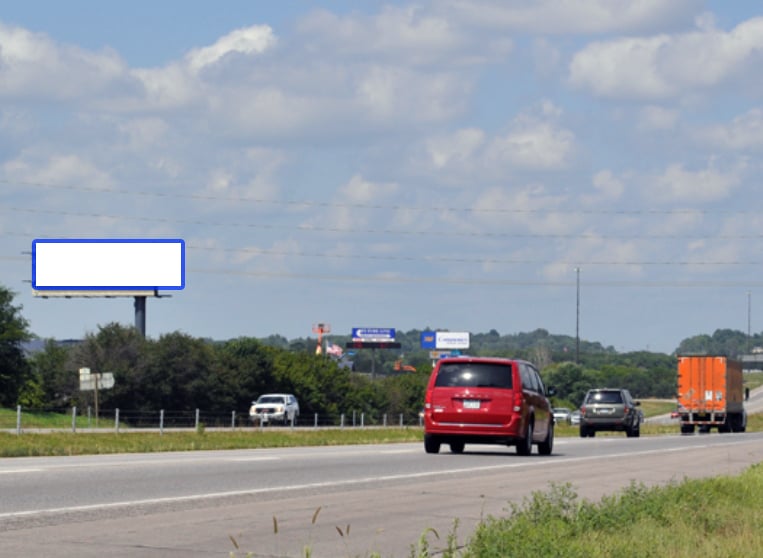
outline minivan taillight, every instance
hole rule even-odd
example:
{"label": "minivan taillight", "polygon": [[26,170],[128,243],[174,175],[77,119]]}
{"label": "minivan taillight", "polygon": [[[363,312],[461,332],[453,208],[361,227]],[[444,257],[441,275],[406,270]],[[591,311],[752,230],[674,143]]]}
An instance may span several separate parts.
{"label": "minivan taillight", "polygon": [[513,412],[520,412],[522,408],[522,402],[523,398],[521,389],[514,389],[514,403]]}

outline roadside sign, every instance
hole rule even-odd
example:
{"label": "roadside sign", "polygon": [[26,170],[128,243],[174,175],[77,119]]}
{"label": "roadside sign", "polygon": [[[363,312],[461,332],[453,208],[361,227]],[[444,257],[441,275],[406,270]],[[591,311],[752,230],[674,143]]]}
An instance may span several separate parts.
{"label": "roadside sign", "polygon": [[470,336],[469,332],[458,332],[440,331],[434,332],[429,331],[421,333],[421,347],[425,349],[440,349],[445,350],[468,349],[470,346]]}
{"label": "roadside sign", "polygon": [[115,384],[113,373],[109,372],[103,373],[91,373],[90,368],[79,368],[79,380],[80,390],[83,391],[99,389],[111,389]]}
{"label": "roadside sign", "polygon": [[353,341],[370,342],[389,342],[395,340],[395,328],[352,328],[352,337]]}
{"label": "roadside sign", "polygon": [[349,349],[361,349],[366,348],[397,349],[401,348],[401,343],[392,341],[348,341],[345,346]]}

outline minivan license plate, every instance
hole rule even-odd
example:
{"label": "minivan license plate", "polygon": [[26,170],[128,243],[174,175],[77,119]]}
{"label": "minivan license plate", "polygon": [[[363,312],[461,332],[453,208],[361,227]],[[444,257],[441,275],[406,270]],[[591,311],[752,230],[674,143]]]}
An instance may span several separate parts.
{"label": "minivan license plate", "polygon": [[463,407],[466,409],[479,409],[480,407],[480,400],[464,400],[463,403]]}

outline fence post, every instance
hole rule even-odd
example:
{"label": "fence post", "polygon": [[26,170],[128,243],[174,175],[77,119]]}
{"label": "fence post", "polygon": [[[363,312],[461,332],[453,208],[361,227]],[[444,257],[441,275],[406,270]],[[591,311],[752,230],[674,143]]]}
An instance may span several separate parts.
{"label": "fence post", "polygon": [[383,416],[383,425],[386,429],[387,425],[387,416],[386,412]]}
{"label": "fence post", "polygon": [[160,431],[160,435],[163,435],[164,419],[164,409],[163,409],[161,410],[160,411],[160,428],[159,426]]}
{"label": "fence post", "polygon": [[21,405],[17,405],[17,414],[16,427],[16,431],[17,435],[20,435],[21,431]]}
{"label": "fence post", "polygon": [[88,428],[91,428],[91,408],[89,405],[87,409],[88,411],[88,418],[87,422]]}
{"label": "fence post", "polygon": [[340,419],[340,428],[343,429],[344,427],[345,417],[344,413],[342,413]]}
{"label": "fence post", "polygon": [[196,407],[195,414],[195,429],[198,433],[199,428],[200,412],[201,411],[197,408]]}
{"label": "fence post", "polygon": [[235,424],[236,410],[232,411],[231,428],[234,429],[235,429]]}
{"label": "fence post", "polygon": [[119,408],[116,408],[115,413],[115,430],[118,434],[119,432],[119,427],[120,429],[119,420]]}
{"label": "fence post", "polygon": [[316,428],[317,430],[318,424],[318,413],[315,413],[314,416],[314,428]]}
{"label": "fence post", "polygon": [[357,411],[353,410],[352,423],[353,428],[356,424],[356,412]]}
{"label": "fence post", "polygon": [[72,407],[72,431],[73,433],[76,432],[76,406]]}
{"label": "fence post", "polygon": [[402,412],[399,416],[399,425],[401,429],[403,426],[403,415]]}
{"label": "fence post", "polygon": [[361,428],[365,427],[364,426],[364,417],[365,413],[361,413]]}

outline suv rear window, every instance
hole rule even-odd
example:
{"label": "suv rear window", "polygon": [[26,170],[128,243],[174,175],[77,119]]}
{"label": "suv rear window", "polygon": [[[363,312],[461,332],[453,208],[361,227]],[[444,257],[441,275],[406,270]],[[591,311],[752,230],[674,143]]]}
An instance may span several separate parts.
{"label": "suv rear window", "polygon": [[590,393],[588,397],[586,402],[590,404],[596,403],[611,404],[619,404],[623,403],[622,397],[620,391],[601,391]]}
{"label": "suv rear window", "polygon": [[441,366],[435,382],[435,386],[442,387],[486,387],[512,389],[512,373],[511,366],[489,363],[466,363],[448,363]]}

